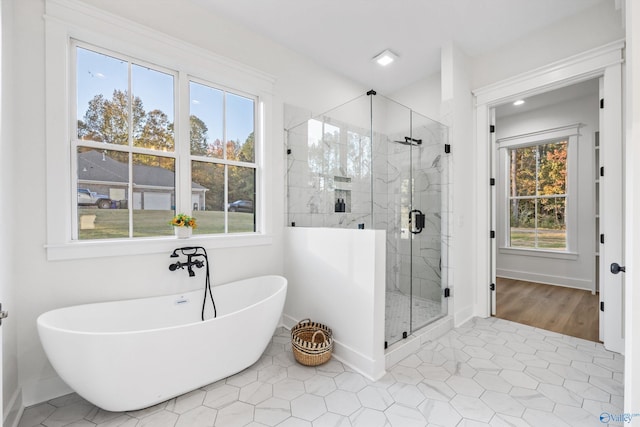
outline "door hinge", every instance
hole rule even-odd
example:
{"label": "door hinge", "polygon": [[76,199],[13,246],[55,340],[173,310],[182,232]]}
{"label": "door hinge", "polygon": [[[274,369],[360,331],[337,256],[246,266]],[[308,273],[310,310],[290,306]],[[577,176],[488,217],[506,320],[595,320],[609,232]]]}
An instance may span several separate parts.
{"label": "door hinge", "polygon": [[491,283],[489,287],[491,291],[495,291],[496,286],[495,283]]}
{"label": "door hinge", "polygon": [[603,244],[605,243],[605,238],[604,234],[600,234],[600,243]]}
{"label": "door hinge", "polygon": [[490,186],[495,186],[495,182],[496,184],[495,178],[490,178]]}
{"label": "door hinge", "polygon": [[405,330],[402,334],[402,338],[405,339],[408,337],[408,334]]}
{"label": "door hinge", "polygon": [[604,107],[604,98],[600,99],[600,108],[603,109]]}
{"label": "door hinge", "polygon": [[451,152],[451,145],[449,144],[445,144],[444,147],[444,152],[448,154]]}
{"label": "door hinge", "polygon": [[450,296],[450,287],[449,289],[448,287],[444,289],[444,296],[445,298],[449,298]]}
{"label": "door hinge", "polygon": [[604,175],[604,166],[600,167],[600,176],[603,177]]}
{"label": "door hinge", "polygon": [[291,149],[287,149],[287,155],[288,155],[292,154],[292,150]]}
{"label": "door hinge", "polygon": [[604,312],[604,301],[603,301],[601,302],[600,303],[600,311]]}
{"label": "door hinge", "polygon": [[388,347],[388,343],[386,340],[384,343],[384,349],[387,349]]}
{"label": "door hinge", "polygon": [[496,234],[494,230],[491,230],[490,233],[490,238],[495,238],[496,236]]}
{"label": "door hinge", "polygon": [[495,133],[495,125],[490,125],[489,128],[490,133]]}

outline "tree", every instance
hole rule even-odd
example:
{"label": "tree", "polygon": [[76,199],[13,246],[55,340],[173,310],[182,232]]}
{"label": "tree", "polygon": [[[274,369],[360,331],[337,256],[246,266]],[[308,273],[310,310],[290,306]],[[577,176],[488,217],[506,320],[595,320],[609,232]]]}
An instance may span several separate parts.
{"label": "tree", "polygon": [[140,147],[148,148],[163,151],[173,151],[175,147],[173,129],[173,123],[169,122],[167,115],[161,111],[156,109],[147,113],[145,119],[140,121],[145,124],[143,124],[139,137],[134,140],[134,145]]}
{"label": "tree", "polygon": [[208,149],[208,144],[207,142],[208,138],[207,131],[208,133],[208,128],[203,120],[194,115],[190,115],[190,149],[192,155],[200,155],[204,156],[207,155]]}

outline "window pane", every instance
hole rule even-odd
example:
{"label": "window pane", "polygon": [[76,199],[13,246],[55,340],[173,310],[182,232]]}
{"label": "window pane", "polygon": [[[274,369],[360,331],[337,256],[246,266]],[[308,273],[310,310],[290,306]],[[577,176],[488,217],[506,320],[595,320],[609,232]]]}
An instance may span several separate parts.
{"label": "window pane", "polygon": [[142,237],[171,235],[175,232],[169,223],[174,214],[175,208],[175,160],[171,158],[147,155],[133,154],[133,237]]}
{"label": "window pane", "polygon": [[556,143],[541,145],[539,147],[539,160],[538,187],[538,195],[551,195],[566,194],[567,166],[567,142]]}
{"label": "window pane", "polygon": [[308,164],[311,173],[318,174],[324,174],[324,153],[322,141],[323,124],[319,121],[311,118],[308,122]]}
{"label": "window pane", "polygon": [[546,249],[567,250],[566,239],[566,225],[565,218],[566,198],[541,198],[538,202],[538,247]]}
{"label": "window pane", "polygon": [[191,154],[216,158],[224,158],[223,133],[223,116],[224,92],[201,84],[190,82],[190,132]]}
{"label": "window pane", "polygon": [[251,168],[232,166],[228,166],[228,181],[229,185],[228,196],[229,203],[228,208],[228,232],[255,232],[255,212],[254,208],[255,194],[255,169]]}
{"label": "window pane", "polygon": [[512,199],[510,202],[510,245],[514,247],[536,248],[536,217],[535,200],[528,199],[526,200]]}
{"label": "window pane", "polygon": [[347,173],[351,177],[365,178],[369,176],[371,160],[371,149],[370,138],[355,132],[349,131],[347,135],[348,139]]}
{"label": "window pane", "polygon": [[192,174],[191,195],[193,214],[197,221],[197,228],[193,230],[194,234],[206,234],[225,233],[224,202],[224,165],[197,161],[192,161]]}
{"label": "window pane", "polygon": [[510,193],[511,197],[536,195],[536,168],[537,146],[535,147],[528,147],[513,149],[509,150],[510,158],[510,168],[509,172],[510,184]]}
{"label": "window pane", "polygon": [[251,163],[255,161],[254,120],[254,101],[248,98],[228,93],[226,95],[226,128],[227,150],[227,158],[230,160],[236,160]]}
{"label": "window pane", "polygon": [[77,48],[77,130],[79,139],[95,141],[121,145],[128,145],[128,62],[81,48]]}
{"label": "window pane", "polygon": [[174,79],[171,75],[133,64],[132,69],[132,84],[133,102],[132,106],[133,136],[134,146],[147,148],[162,151],[174,151]]}
{"label": "window pane", "polygon": [[127,197],[128,189],[128,153],[109,150],[92,149],[81,147],[77,151],[78,171],[78,185],[77,192],[78,214],[78,240],[129,237],[129,222]]}

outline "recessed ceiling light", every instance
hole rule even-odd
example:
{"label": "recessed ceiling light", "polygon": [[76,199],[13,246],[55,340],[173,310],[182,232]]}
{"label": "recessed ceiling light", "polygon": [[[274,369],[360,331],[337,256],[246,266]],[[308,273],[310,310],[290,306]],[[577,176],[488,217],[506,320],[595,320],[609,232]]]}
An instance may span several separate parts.
{"label": "recessed ceiling light", "polygon": [[515,106],[519,106],[524,104],[526,102],[523,100],[517,100],[512,104]]}
{"label": "recessed ceiling light", "polygon": [[387,49],[375,56],[372,60],[382,66],[386,66],[392,63],[397,57],[398,56],[389,50]]}

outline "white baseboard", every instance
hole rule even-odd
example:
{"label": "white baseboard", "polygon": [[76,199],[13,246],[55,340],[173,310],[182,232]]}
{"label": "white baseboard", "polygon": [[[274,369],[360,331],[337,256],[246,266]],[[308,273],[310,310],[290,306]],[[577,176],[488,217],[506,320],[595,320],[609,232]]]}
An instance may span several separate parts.
{"label": "white baseboard", "polygon": [[4,414],[3,427],[17,427],[24,411],[24,407],[22,403],[22,389],[18,388],[14,393],[11,398],[8,404],[4,409]]}
{"label": "white baseboard", "polygon": [[26,407],[53,399],[74,392],[60,377],[57,376],[38,381],[31,380],[25,382],[23,385],[23,403]]}
{"label": "white baseboard", "polygon": [[454,313],[454,327],[459,327],[470,320],[475,317],[473,305],[464,308],[459,310]]}
{"label": "white baseboard", "polygon": [[[375,381],[383,377],[386,373],[384,360],[376,361],[339,341],[334,339],[334,346],[332,356],[355,371],[361,374],[371,380]],[[282,325],[289,330],[299,322],[290,316],[283,314],[282,319]]]}
{"label": "white baseboard", "polygon": [[544,284],[560,286],[584,290],[593,291],[594,283],[588,280],[562,276],[549,275],[538,273],[527,272],[515,270],[501,269],[496,269],[496,276],[509,279],[526,281]]}

